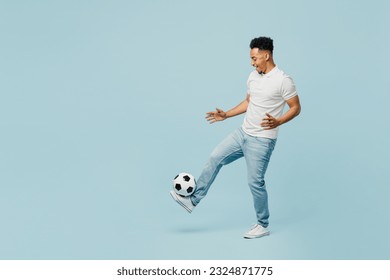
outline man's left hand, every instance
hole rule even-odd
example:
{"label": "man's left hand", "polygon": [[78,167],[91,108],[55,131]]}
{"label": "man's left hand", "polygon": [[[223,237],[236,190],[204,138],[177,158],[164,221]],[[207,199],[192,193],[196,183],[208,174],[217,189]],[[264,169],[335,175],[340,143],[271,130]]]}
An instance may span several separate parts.
{"label": "man's left hand", "polygon": [[281,125],[280,121],[279,121],[275,118],[269,114],[267,112],[266,115],[268,117],[263,118],[263,121],[260,125],[266,130],[274,129],[280,125]]}

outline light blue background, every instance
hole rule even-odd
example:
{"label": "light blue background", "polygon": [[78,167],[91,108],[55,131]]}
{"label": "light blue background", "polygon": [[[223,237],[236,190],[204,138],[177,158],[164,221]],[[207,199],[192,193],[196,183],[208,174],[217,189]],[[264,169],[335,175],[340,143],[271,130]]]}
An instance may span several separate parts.
{"label": "light blue background", "polygon": [[[0,259],[390,259],[390,205],[388,103],[390,99],[388,72],[390,42],[388,30],[390,23],[390,5],[386,1],[116,1],[0,1],[0,221]],[[207,197],[191,215],[174,203],[168,194],[172,178],[179,172],[186,171],[198,176],[210,152],[219,141],[241,124],[243,116],[210,126],[204,119],[204,113],[217,107],[229,109],[245,98],[246,80],[250,71],[249,43],[252,38],[263,35],[273,37],[275,46],[275,59],[279,67],[293,77],[299,91],[303,110],[300,117],[282,127],[267,175],[271,209],[270,236],[256,240],[243,240],[242,235],[255,220],[251,196],[247,186],[244,160],[238,161],[222,169]]]}

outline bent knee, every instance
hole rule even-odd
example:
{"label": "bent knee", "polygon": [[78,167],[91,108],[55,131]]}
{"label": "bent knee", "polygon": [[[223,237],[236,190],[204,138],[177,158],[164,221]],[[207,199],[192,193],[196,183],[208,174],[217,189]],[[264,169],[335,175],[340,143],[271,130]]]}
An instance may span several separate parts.
{"label": "bent knee", "polygon": [[263,188],[265,187],[265,182],[264,178],[250,178],[252,177],[248,178],[248,182],[250,186],[254,187]]}
{"label": "bent knee", "polygon": [[218,153],[214,152],[212,152],[211,155],[210,155],[208,160],[209,164],[214,165],[223,165],[223,158]]}

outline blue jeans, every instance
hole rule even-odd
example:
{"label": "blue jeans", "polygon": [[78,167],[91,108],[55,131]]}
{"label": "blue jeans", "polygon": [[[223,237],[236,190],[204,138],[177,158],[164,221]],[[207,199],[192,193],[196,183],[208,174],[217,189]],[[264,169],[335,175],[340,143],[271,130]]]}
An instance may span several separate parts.
{"label": "blue jeans", "polygon": [[268,197],[264,177],[272,152],[276,143],[276,139],[271,139],[251,136],[246,134],[240,127],[219,144],[212,152],[200,176],[197,181],[197,189],[191,197],[192,204],[196,205],[205,197],[211,185],[222,167],[244,156],[246,161],[249,187],[253,196],[253,201],[258,223],[264,227],[268,226],[269,211],[268,206]]}

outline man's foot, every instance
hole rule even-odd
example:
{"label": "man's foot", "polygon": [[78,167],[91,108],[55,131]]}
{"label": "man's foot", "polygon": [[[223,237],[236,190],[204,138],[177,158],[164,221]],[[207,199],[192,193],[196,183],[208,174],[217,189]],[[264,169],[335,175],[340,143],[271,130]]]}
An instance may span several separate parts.
{"label": "man's foot", "polygon": [[244,236],[244,238],[249,239],[257,238],[269,235],[270,234],[269,230],[258,224],[255,224]]}
{"label": "man's foot", "polygon": [[195,207],[192,203],[191,199],[188,197],[183,197],[177,194],[172,190],[171,192],[170,190],[170,194],[174,200],[186,210],[190,213],[192,212],[192,211]]}

